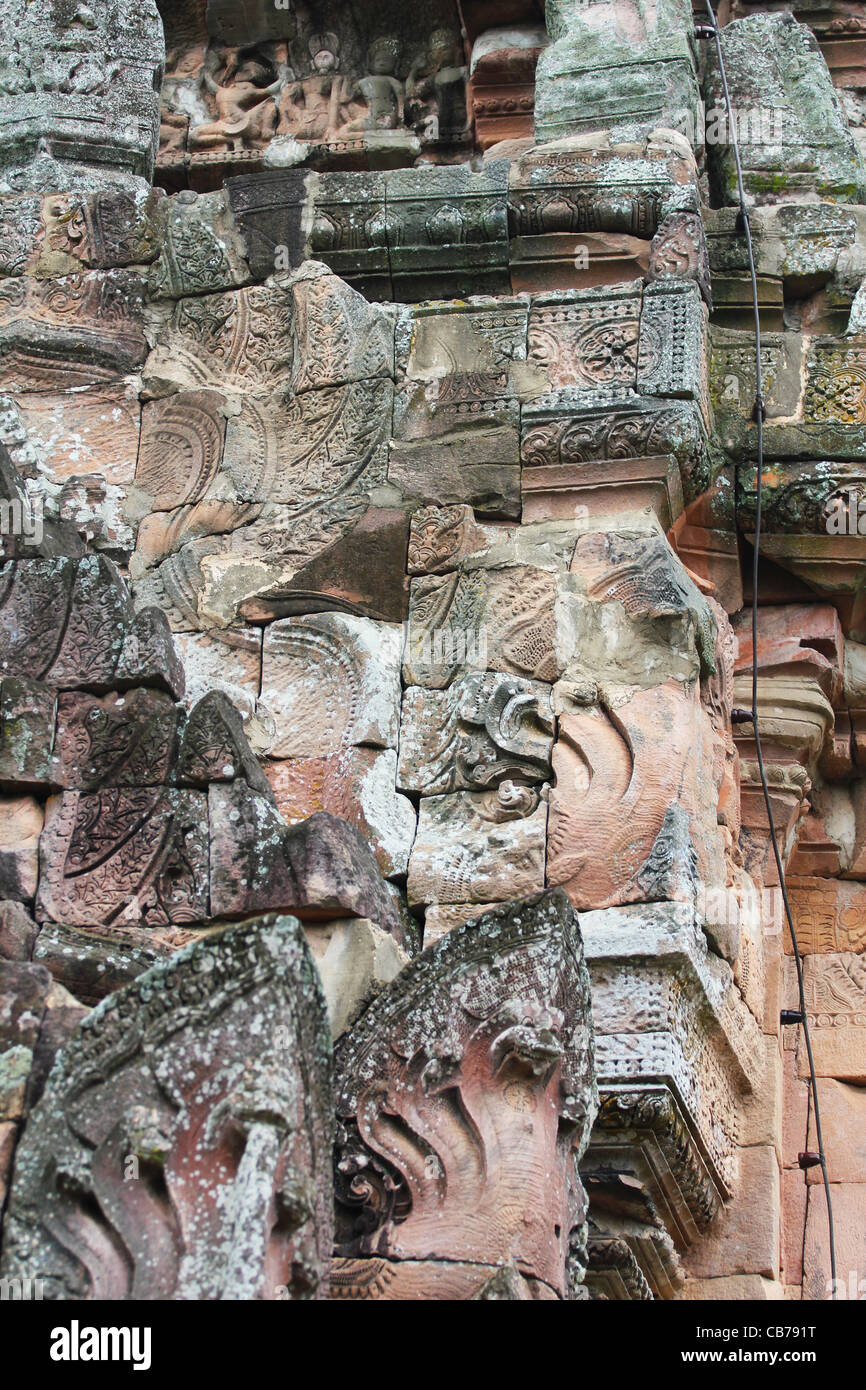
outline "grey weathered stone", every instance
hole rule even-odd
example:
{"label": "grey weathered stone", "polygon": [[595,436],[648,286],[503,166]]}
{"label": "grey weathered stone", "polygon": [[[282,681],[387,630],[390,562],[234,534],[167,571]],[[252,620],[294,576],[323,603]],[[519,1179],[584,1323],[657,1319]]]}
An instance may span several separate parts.
{"label": "grey weathered stone", "polygon": [[385,209],[394,299],[412,301],[487,293],[507,293],[510,287],[507,270],[507,160],[490,160],[478,173],[460,166],[395,170],[385,174]]}
{"label": "grey weathered stone", "polygon": [[[725,26],[721,39],[730,95],[737,120],[751,122],[747,131],[737,127],[746,190],[759,202],[774,202],[786,198],[828,197],[837,201],[861,203],[866,195],[866,172],[814,34],[789,13],[753,15]],[[735,169],[718,66],[711,50],[706,74],[705,97],[710,117],[716,120],[716,130],[707,132],[711,176],[718,195],[729,204],[737,201]]]}
{"label": "grey weathered stone", "polygon": [[691,7],[683,0],[665,0],[651,11],[642,11],[622,0],[607,0],[588,6],[580,0],[552,0],[546,11],[546,24],[554,41],[541,55],[536,72],[536,136],[539,141],[554,140],[580,130],[610,130],[620,138],[635,139],[660,127],[680,127],[684,115],[695,117],[698,96],[697,79],[689,37],[692,23]]}
{"label": "grey weathered stone", "polygon": [[222,191],[198,195],[187,189],[166,202],[160,210],[161,251],[148,274],[149,297],[154,300],[179,298],[188,295],[233,289],[248,282],[251,275],[245,257],[245,247],[233,222],[226,193]]}
{"label": "grey weathered stone", "polygon": [[404,693],[401,724],[399,783],[403,789],[428,794],[494,786],[506,779],[543,781],[549,774],[553,732],[552,702],[549,688],[542,684],[490,672],[461,677],[445,691],[431,691],[412,686]]}
{"label": "grey weathered stone", "polygon": [[703,222],[699,214],[683,211],[669,213],[660,225],[652,241],[648,276],[650,280],[691,279],[698,283],[702,296],[712,309],[712,292],[709,256]]}
{"label": "grey weathered stone", "polygon": [[212,782],[231,781],[241,777],[253,790],[269,794],[269,785],[258,761],[252,753],[244,731],[240,714],[224,692],[212,691],[193,707],[184,726],[179,749],[177,777],[180,784],[205,787]]}
{"label": "grey weathered stone", "polygon": [[579,538],[562,601],[561,648],[566,678],[643,688],[657,684],[661,673],[689,684],[701,673],[715,670],[716,621],[708,604],[662,535],[612,531],[589,533]]}
{"label": "grey weathered stone", "polygon": [[[756,1087],[764,1060],[759,1027],[736,989],[729,964],[709,952],[703,930],[690,904],[668,902],[617,908],[580,914],[593,988],[601,1111],[593,1143],[601,1163],[635,1142],[638,1130],[654,1132],[656,1145],[666,1152],[675,1187],[667,1194],[640,1158],[641,1178],[675,1241],[693,1245],[729,1193],[734,1174],[740,1098]],[[667,1009],[645,1011],[649,999],[688,998],[688,1024]],[[682,1045],[685,1039],[702,1039],[698,1064],[686,1059]]]}
{"label": "grey weathered stone", "polygon": [[648,286],[644,293],[641,313],[640,348],[637,377],[637,389],[640,394],[697,400],[706,419],[709,411],[707,379],[707,314],[697,284],[691,281],[662,280]]}
{"label": "grey weathered stone", "polygon": [[329,753],[343,746],[364,745],[386,748],[396,746],[399,719],[401,635],[399,627],[341,613],[314,613],[273,623],[267,628],[264,641],[261,700],[275,718],[276,736],[269,753],[275,757],[308,757]]}
{"label": "grey weathered stone", "polygon": [[47,968],[55,980],[89,1009],[203,934],[203,928],[114,926],[82,927],[43,922],[33,948],[33,961]]}
{"label": "grey weathered stone", "polygon": [[97,188],[107,175],[117,181],[151,177],[159,125],[158,91],[164,60],[163,27],[155,0],[104,0],[94,5],[74,4],[41,8],[4,0],[0,12],[5,48],[0,71],[0,174],[17,188],[56,189],[84,181]]}
{"label": "grey weathered stone", "polygon": [[547,803],[536,789],[507,780],[489,792],[460,792],[421,799],[418,830],[409,863],[408,892],[409,905],[504,901],[542,889],[544,880]]}
{"label": "grey weathered stone", "polygon": [[21,789],[43,787],[47,784],[53,744],[57,698],[56,692],[35,682],[8,676],[0,684],[0,781]]}
{"label": "grey weathered stone", "polygon": [[332,1037],[336,1040],[355,1022],[372,1001],[399,973],[410,960],[392,936],[370,921],[357,918],[339,920],[306,927],[307,943],[317,966],[326,1001]]}
{"label": "grey weathered stone", "polygon": [[512,427],[494,428],[438,440],[394,441],[389,449],[388,482],[397,489],[404,504],[415,506],[433,503],[470,505],[482,516],[516,519],[520,516],[520,474],[517,431]]}
{"label": "grey weathered stone", "polygon": [[848,324],[846,330],[847,334],[859,334],[866,331],[866,280],[860,286],[852,302]]}
{"label": "grey weathered stone", "polygon": [[512,248],[512,262],[521,254],[520,238],[558,237],[598,232],[629,235],[644,240],[654,235],[666,217],[677,213],[699,215],[701,205],[695,157],[687,140],[672,130],[660,130],[637,142],[612,140],[607,129],[568,135],[515,153],[509,176],[509,228],[516,243]]}
{"label": "grey weathered stone", "polygon": [[183,692],[183,671],[173,649],[165,614],[151,608],[135,613],[130,592],[113,564],[102,556],[88,555],[81,558],[27,559],[7,562],[3,572],[5,583],[0,605],[0,670],[5,675],[37,680],[54,689],[108,690],[138,685],[156,686],[177,695]]}
{"label": "grey weathered stone", "polygon": [[402,940],[402,925],[389,896],[369,846],[352,826],[327,812],[319,812],[291,828],[282,820],[272,800],[250,790],[243,781],[211,784],[208,792],[210,837],[210,911],[217,917],[239,917],[267,910],[293,910],[304,920],[327,920],[350,915],[369,918]]}
{"label": "grey weathered stone", "polygon": [[330,1042],[321,987],[297,920],[270,917],[226,931],[159,964],[96,1008],[61,1052],[20,1145],[6,1222],[2,1276],[37,1279],[54,1299],[181,1299],[216,1300],[326,1297],[332,1225],[331,1171],[332,1115]]}
{"label": "grey weathered stone", "polygon": [[38,931],[37,927],[30,915],[20,903],[13,901],[2,901],[0,905],[0,957],[12,961],[30,959]]}
{"label": "grey weathered stone", "polygon": [[413,579],[410,592],[409,626],[403,668],[405,683],[444,689],[457,674],[492,669],[527,678],[554,681],[563,671],[557,651],[555,607],[557,575],[531,564],[481,563],[485,567]]}

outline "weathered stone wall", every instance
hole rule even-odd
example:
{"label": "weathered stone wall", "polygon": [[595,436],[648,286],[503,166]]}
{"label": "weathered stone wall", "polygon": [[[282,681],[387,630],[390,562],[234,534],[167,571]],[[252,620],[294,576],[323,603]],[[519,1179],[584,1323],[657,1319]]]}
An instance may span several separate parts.
{"label": "weathered stone wall", "polygon": [[804,969],[844,1278],[863,1267],[866,885],[866,178],[862,7],[729,6],[721,34],[755,242],[766,411],[757,651],[750,635],[756,463],[754,328],[730,137],[713,47],[695,38],[688,4],[557,3],[486,3],[350,6],[167,5],[134,13],[112,0],[39,15],[21,0],[0,1],[11,53],[0,61],[0,828],[0,949],[4,999],[0,1151],[7,1188],[2,1269],[67,1297],[330,1298],[827,1298],[829,1272],[823,1191],[797,1159],[816,1145],[802,1033],[778,1020],[798,999],[751,725],[738,719],[758,670],[758,722]]}

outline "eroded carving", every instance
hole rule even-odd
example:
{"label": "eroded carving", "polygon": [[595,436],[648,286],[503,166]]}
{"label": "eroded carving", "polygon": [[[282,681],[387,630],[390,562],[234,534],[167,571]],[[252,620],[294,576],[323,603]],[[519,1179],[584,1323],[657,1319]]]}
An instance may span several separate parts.
{"label": "eroded carving", "polygon": [[[588,987],[576,918],[563,894],[551,893],[495,911],[453,932],[407,967],[341,1043],[337,1053],[337,1253],[350,1258],[385,1256],[393,1261],[435,1260],[511,1266],[561,1299],[574,1293],[583,1273],[585,1200],[575,1166],[587,1140],[595,1109]],[[343,1296],[363,1297],[363,1271],[342,1266]],[[459,1283],[464,1298],[485,1280],[468,1270]]]}
{"label": "eroded carving", "polygon": [[182,950],[103,1002],[82,1024],[59,1058],[21,1144],[6,1222],[3,1276],[39,1278],[53,1299],[177,1299],[216,1300],[326,1297],[332,1225],[330,1041],[321,987],[297,920],[269,917]]}

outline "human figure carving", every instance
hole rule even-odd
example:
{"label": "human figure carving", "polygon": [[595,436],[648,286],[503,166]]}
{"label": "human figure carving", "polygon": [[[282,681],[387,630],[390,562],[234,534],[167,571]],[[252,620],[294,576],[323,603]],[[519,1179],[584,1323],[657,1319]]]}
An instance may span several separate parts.
{"label": "human figure carving", "polygon": [[273,134],[277,121],[276,97],[282,85],[270,63],[253,50],[230,51],[219,45],[210,49],[206,57],[201,81],[218,118],[199,127],[190,134],[192,146],[203,149],[228,144],[233,150],[265,143]]}
{"label": "human figure carving", "polygon": [[367,130],[393,130],[403,124],[404,106],[404,85],[395,75],[398,56],[398,47],[395,40],[386,35],[371,43],[368,54],[369,74],[356,83],[350,95],[350,102],[359,99],[364,103],[365,109],[363,114],[348,122],[345,128],[348,132]]}
{"label": "human figure carving", "polygon": [[336,133],[341,124],[341,109],[346,93],[346,78],[340,74],[339,41],[335,34],[325,33],[312,36],[309,45],[313,71],[308,77],[290,82],[284,87],[279,110],[279,133],[292,135],[299,140],[323,140]]}
{"label": "human figure carving", "polygon": [[166,76],[162,86],[160,117],[160,148],[164,152],[184,149],[190,118],[185,102],[188,98],[188,88],[197,77],[204,60],[204,51],[199,45],[188,48],[176,48],[168,51],[166,57]]}
{"label": "human figure carving", "polygon": [[406,85],[407,108],[411,122],[421,128],[428,139],[444,139],[464,132],[467,124],[466,87],[467,70],[458,41],[448,29],[437,29],[431,36],[428,47],[411,66]]}

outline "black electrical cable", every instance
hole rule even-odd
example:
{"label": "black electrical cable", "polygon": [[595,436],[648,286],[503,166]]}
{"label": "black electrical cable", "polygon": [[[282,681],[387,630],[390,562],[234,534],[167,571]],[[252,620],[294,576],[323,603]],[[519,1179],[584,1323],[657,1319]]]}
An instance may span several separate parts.
{"label": "black electrical cable", "polygon": [[755,525],[753,552],[751,627],[752,631],[752,682],[750,714],[763,793],[784,907],[792,944],[798,984],[800,1020],[807,1052],[817,1146],[827,1204],[832,1300],[837,1298],[835,1235],[831,1193],[821,1125],[817,1081],[805,1000],[802,963],[786,885],[785,872],[777,838],[758,725],[758,666],[757,662],[758,592],[762,505],[764,404],[761,353],[761,338],[757,278],[736,127],[727,80],[718,24],[711,0],[705,0],[715,45],[729,128],[729,139],[735,162],[739,202],[738,228],[745,238],[750,270],[755,330],[756,386],[755,406],[757,471]]}

